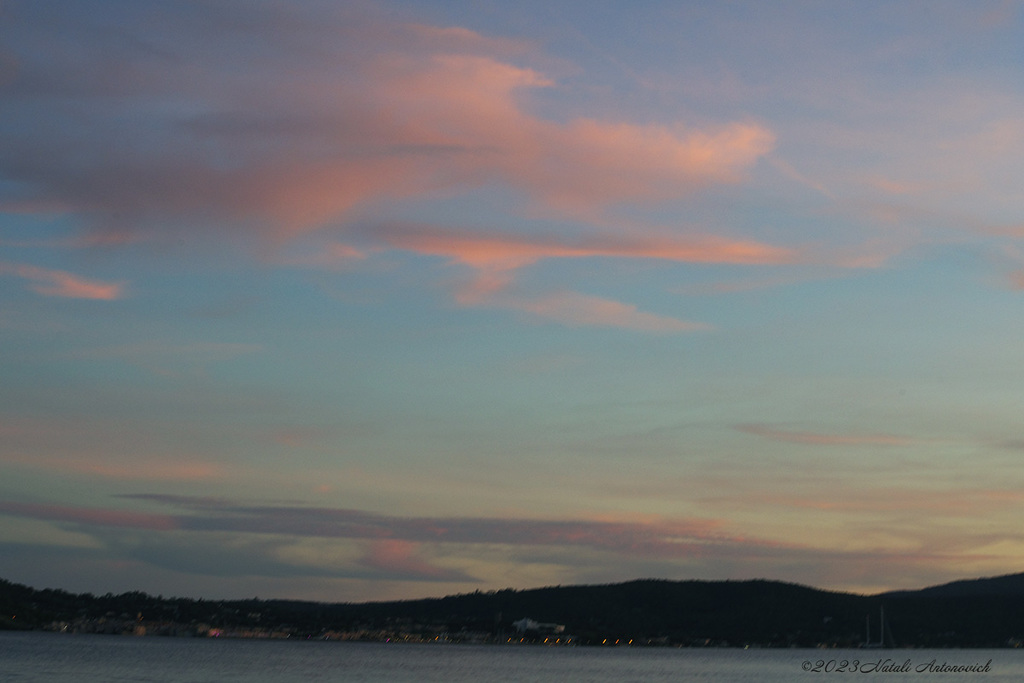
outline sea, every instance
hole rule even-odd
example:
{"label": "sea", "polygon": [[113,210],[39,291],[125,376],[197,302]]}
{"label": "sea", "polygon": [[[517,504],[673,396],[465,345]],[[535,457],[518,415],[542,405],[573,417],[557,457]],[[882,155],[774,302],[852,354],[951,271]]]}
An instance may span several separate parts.
{"label": "sea", "polygon": [[1024,682],[1024,650],[851,650],[616,647],[549,647],[534,645],[417,644],[287,640],[261,640],[80,635],[37,632],[0,632],[0,681],[7,683],[78,683],[86,681],[149,683],[278,683],[319,682],[372,683],[462,683],[487,681],[527,683],[650,683],[696,681],[701,683],[742,682],[775,683],[823,680]]}

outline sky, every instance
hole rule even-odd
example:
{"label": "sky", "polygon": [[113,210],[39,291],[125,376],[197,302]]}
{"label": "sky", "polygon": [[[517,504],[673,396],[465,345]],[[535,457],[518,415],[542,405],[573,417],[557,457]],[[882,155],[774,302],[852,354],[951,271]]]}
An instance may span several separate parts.
{"label": "sky", "polygon": [[1024,12],[1017,1],[692,2],[321,0],[117,1],[1,0],[0,25],[0,577],[39,588],[225,599],[258,597],[357,602],[648,578],[715,580],[765,578],[863,594],[1024,571],[1024,189]]}

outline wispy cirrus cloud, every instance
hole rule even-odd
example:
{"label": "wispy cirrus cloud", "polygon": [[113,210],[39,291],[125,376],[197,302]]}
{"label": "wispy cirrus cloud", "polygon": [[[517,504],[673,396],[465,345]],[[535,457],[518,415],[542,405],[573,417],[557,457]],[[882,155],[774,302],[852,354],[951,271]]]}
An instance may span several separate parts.
{"label": "wispy cirrus cloud", "polygon": [[[557,519],[397,516],[350,509],[280,505],[246,505],[231,500],[169,495],[143,494],[122,496],[122,500],[173,508],[171,513],[5,501],[0,501],[0,515],[55,523],[95,537],[111,547],[122,547],[131,557],[186,572],[211,575],[259,573],[261,566],[277,575],[292,565],[296,576],[316,574],[393,581],[477,582],[468,570],[493,553],[518,555],[549,554],[572,566],[574,555],[603,556],[613,561],[669,563],[748,557],[772,558],[780,553],[801,552],[796,547],[730,533],[720,521],[701,519]],[[198,548],[214,543],[223,550],[190,561],[190,550],[168,556],[168,548],[181,547],[191,537]],[[241,556],[257,560],[237,566]],[[343,552],[326,552],[328,546],[347,549]],[[169,534],[165,544],[157,535]]]}
{"label": "wispy cirrus cloud", "polygon": [[125,297],[125,283],[112,283],[86,278],[64,271],[23,264],[0,262],[0,276],[6,275],[20,278],[28,281],[30,289],[41,295],[54,297],[101,300],[115,300]]}
{"label": "wispy cirrus cloud", "polygon": [[708,325],[640,311],[633,305],[569,291],[562,291],[530,296],[512,290],[516,271],[545,260],[599,258],[648,259],[687,263],[766,264],[790,263],[800,258],[799,251],[753,241],[733,240],[709,234],[693,236],[651,235],[630,236],[588,235],[572,241],[550,237],[460,231],[431,226],[389,225],[380,229],[377,235],[393,247],[422,254],[444,257],[451,263],[465,266],[473,270],[473,277],[460,285],[455,294],[457,302],[463,305],[508,308],[573,326],[593,325],[659,332],[679,332],[711,329]]}
{"label": "wispy cirrus cloud", "polygon": [[424,226],[394,226],[384,227],[380,232],[383,239],[394,247],[431,255],[443,256],[451,261],[484,271],[512,271],[545,259],[609,257],[664,260],[685,263],[750,264],[787,264],[796,262],[800,258],[798,250],[775,246],[751,240],[732,240],[712,234],[689,236],[655,235],[589,235],[573,241],[544,236],[532,237],[521,235],[471,232]]}
{"label": "wispy cirrus cloud", "polygon": [[[10,151],[0,163],[0,173],[12,181],[0,194],[0,208],[64,213],[91,229],[91,242],[122,242],[143,234],[160,239],[196,230],[233,237],[256,234],[277,244],[323,228],[347,234],[381,203],[457,196],[496,185],[519,195],[523,212],[578,221],[592,231],[611,207],[677,201],[713,185],[736,183],[775,146],[775,133],[752,119],[693,124],[683,121],[635,122],[583,114],[563,121],[539,114],[532,103],[560,87],[535,44],[484,35],[465,28],[393,22],[357,9],[246,7],[246,24],[231,24],[215,9],[152,9],[160,19],[126,10],[117,29],[140,40],[119,44],[118,79],[97,78],[111,58],[83,36],[105,32],[102,14],[65,17],[61,22],[39,22],[32,7],[23,8],[11,25],[22,28],[9,41],[33,78],[13,80],[5,93],[12,114],[0,126],[0,140]],[[379,225],[363,234],[366,244],[353,246],[339,240],[316,254],[280,259],[286,264],[325,268],[361,261],[382,247],[440,256],[473,269],[476,276],[455,293],[457,303],[515,310],[534,318],[660,332],[706,329],[705,325],[638,309],[630,304],[572,292],[551,292],[528,296],[508,290],[515,271],[540,260],[595,257],[668,260],[682,263],[785,264],[797,258],[791,249],[710,234],[679,238],[643,227],[567,242],[555,226],[537,238],[495,233],[485,226],[463,231],[411,230]],[[112,298],[122,295],[122,286],[66,279],[35,284],[42,293]],[[258,59],[238,61],[229,47],[237,42],[266,46]],[[34,53],[37,44],[55,45],[44,61]],[[43,119],[33,114],[43,98],[50,104]],[[168,92],[180,106],[165,106]]]}
{"label": "wispy cirrus cloud", "polygon": [[0,513],[19,517],[49,521],[72,522],[85,525],[108,526],[156,531],[179,528],[174,516],[137,512],[139,511],[76,507],[53,504],[0,501]]}
{"label": "wispy cirrus cloud", "polygon": [[[615,580],[647,566],[662,575],[685,567],[717,577],[749,577],[752,566],[767,572],[799,565],[798,577],[810,583],[879,590],[895,586],[891,576],[877,569],[878,565],[902,567],[907,577],[895,585],[914,587],[920,576],[946,576],[950,566],[989,566],[1005,560],[1007,551],[999,544],[1018,543],[1015,535],[997,531],[984,537],[959,535],[949,538],[949,529],[937,524],[932,530],[910,529],[899,523],[909,507],[897,501],[881,510],[891,521],[861,525],[854,536],[837,545],[833,533],[794,542],[758,538],[730,531],[722,521],[706,519],[631,518],[555,519],[399,516],[342,508],[280,505],[248,505],[233,500],[159,494],[120,495],[121,500],[173,508],[169,514],[136,509],[79,507],[35,502],[0,501],[0,515],[50,522],[90,535],[128,558],[189,575],[219,576],[322,577],[480,584],[498,559],[512,554],[520,562],[559,566],[567,579]],[[783,495],[755,500],[756,506],[795,506],[850,515],[871,507],[852,504],[838,510],[812,498],[793,498]],[[979,507],[942,504],[940,492],[917,491],[910,501],[946,517],[979,514]],[[976,491],[992,505],[1020,502],[1020,496],[1008,491]],[[838,561],[845,569],[836,573],[833,566]]]}
{"label": "wispy cirrus cloud", "polygon": [[249,506],[228,500],[181,496],[141,494],[121,496],[125,499],[178,508],[179,512],[171,514],[138,513],[103,509],[6,502],[0,504],[0,512],[10,515],[88,525],[172,529],[197,532],[224,532],[417,543],[486,544],[521,546],[575,546],[621,554],[640,554],[655,557],[684,557],[720,546],[754,546],[772,547],[773,543],[729,534],[718,521],[701,519],[683,520],[659,519],[635,521],[477,518],[469,517],[414,517],[394,516],[349,509],[278,505]]}
{"label": "wispy cirrus cloud", "polygon": [[591,326],[620,328],[647,332],[670,333],[705,331],[713,329],[711,325],[640,311],[634,305],[606,299],[565,291],[532,297],[510,296],[492,296],[487,304],[521,311],[540,318],[555,321],[566,326]]}

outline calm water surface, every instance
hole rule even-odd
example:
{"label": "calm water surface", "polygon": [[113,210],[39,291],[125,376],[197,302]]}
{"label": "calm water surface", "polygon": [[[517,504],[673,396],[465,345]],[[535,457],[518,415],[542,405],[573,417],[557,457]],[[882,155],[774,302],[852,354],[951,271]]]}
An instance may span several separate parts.
{"label": "calm water surface", "polygon": [[[629,648],[547,648],[539,646],[418,645],[397,644],[156,638],[0,632],[0,682],[78,683],[84,680],[112,682],[155,683],[292,683],[318,681],[365,683],[397,683],[506,681],[524,683],[586,682],[605,683],[657,683],[675,681],[776,683],[819,680],[1024,682],[1024,650],[908,650],[862,651]],[[910,659],[911,672],[837,672],[844,660],[874,663],[888,659],[899,665]],[[935,660],[935,664],[966,665],[991,661],[989,673],[945,673],[913,670]]]}

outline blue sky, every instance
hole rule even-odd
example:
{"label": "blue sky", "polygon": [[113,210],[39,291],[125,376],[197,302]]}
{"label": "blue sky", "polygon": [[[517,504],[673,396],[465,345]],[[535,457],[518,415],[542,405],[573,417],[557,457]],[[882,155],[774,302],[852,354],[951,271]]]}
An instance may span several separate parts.
{"label": "blue sky", "polygon": [[166,595],[370,600],[651,577],[682,579],[770,578],[865,593],[1022,569],[1020,467],[1024,319],[1022,14],[1018,2],[813,3],[150,2],[97,3],[5,2],[0,11],[0,576],[26,584],[102,593],[137,589]]}

